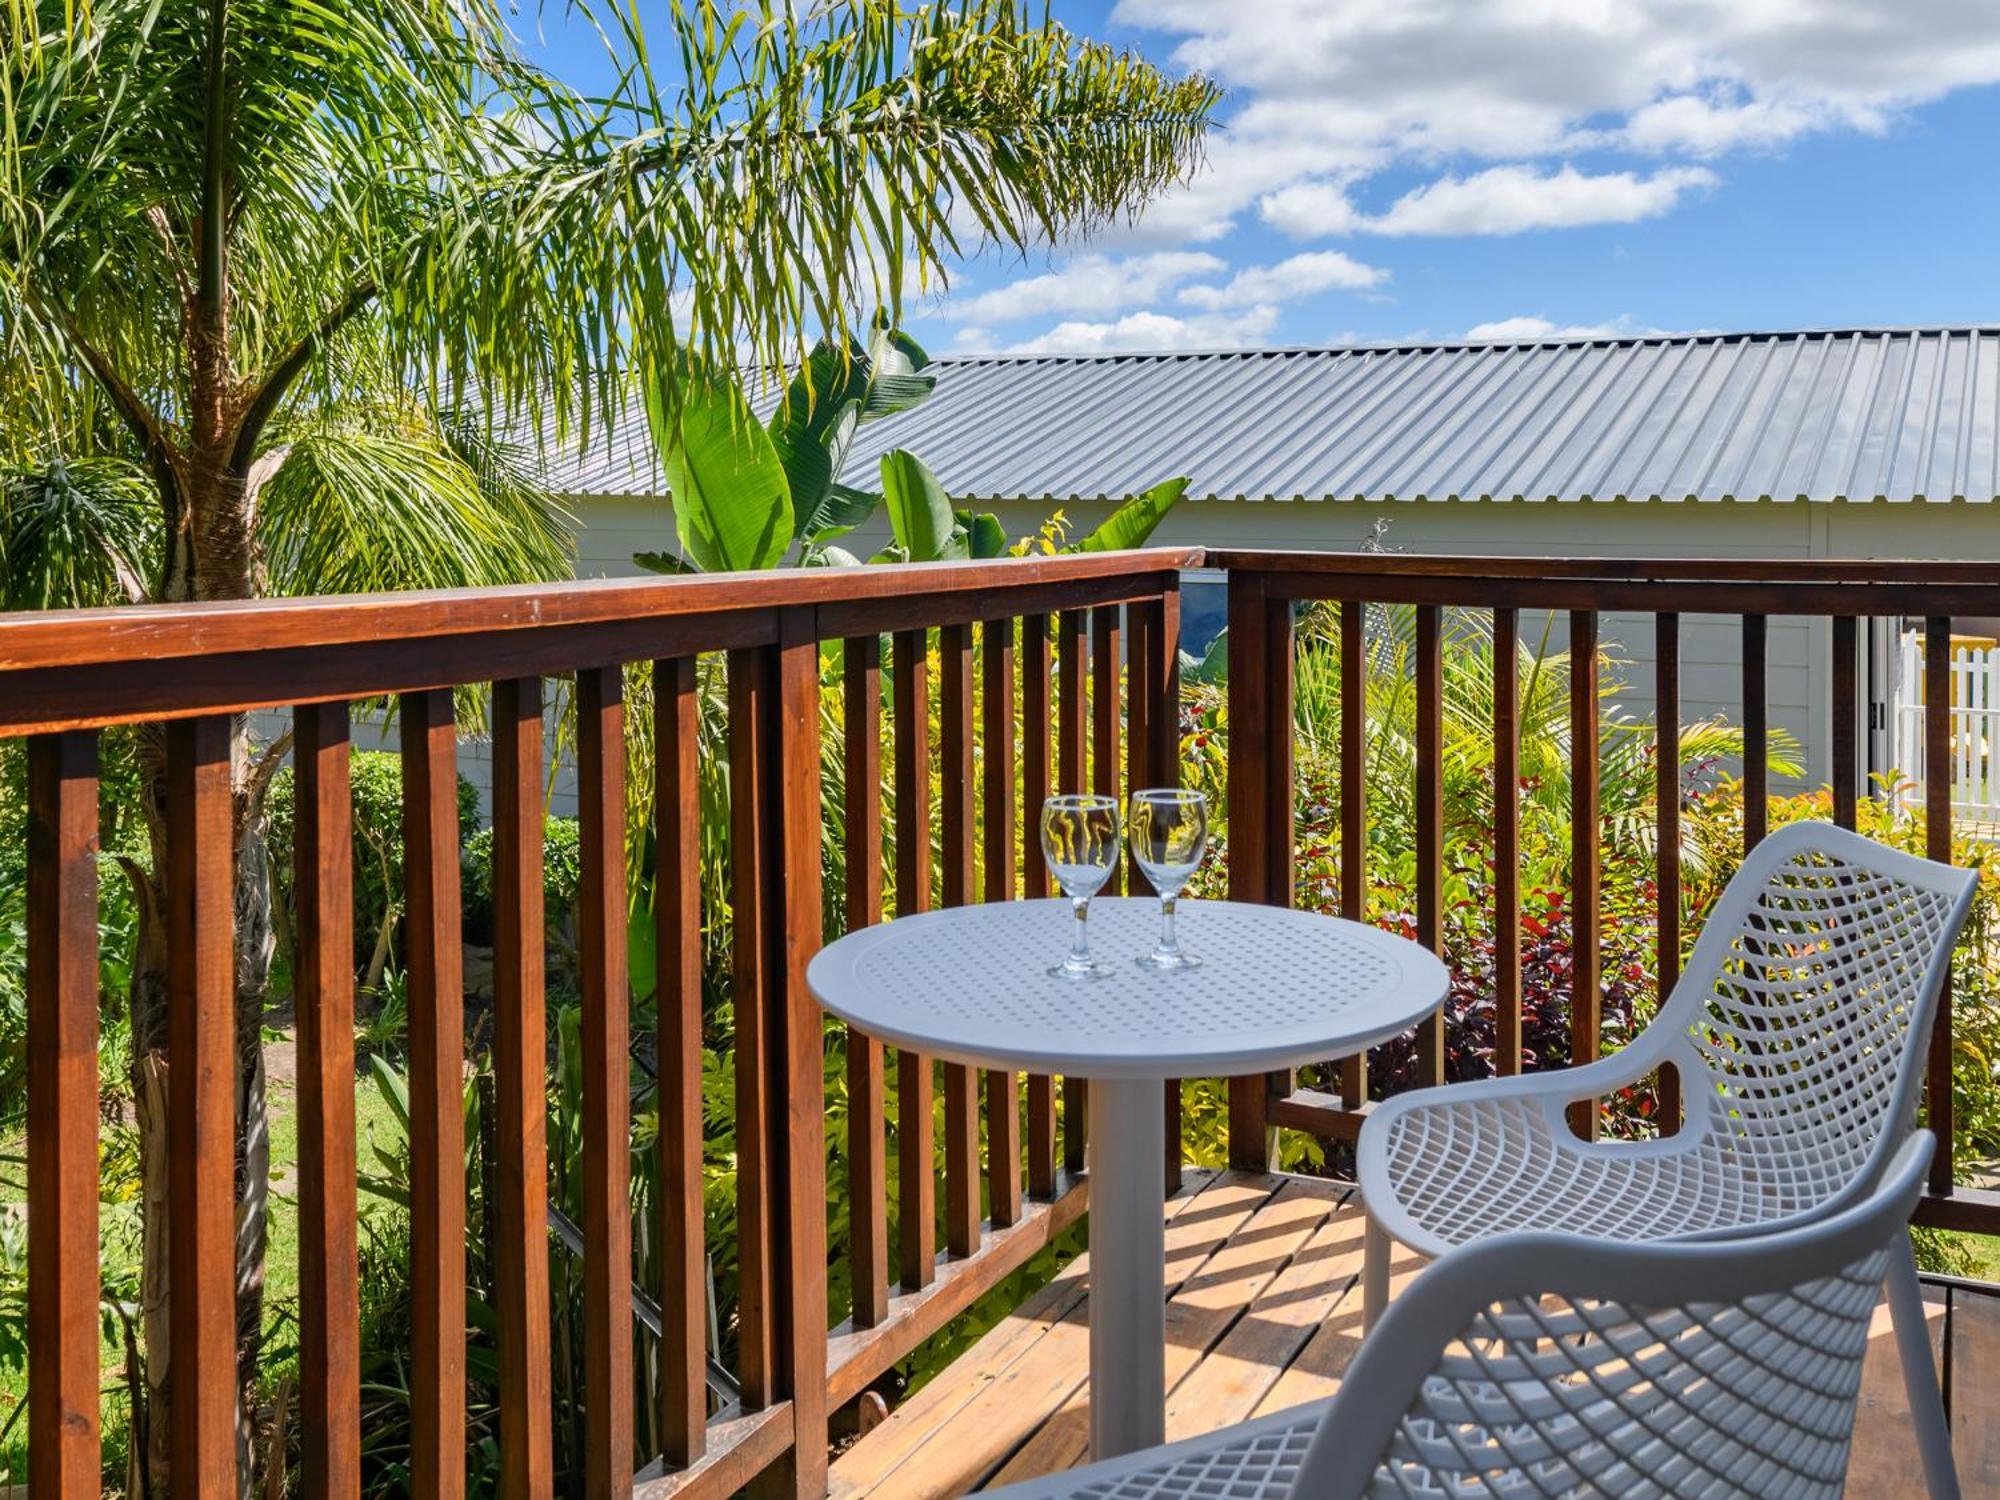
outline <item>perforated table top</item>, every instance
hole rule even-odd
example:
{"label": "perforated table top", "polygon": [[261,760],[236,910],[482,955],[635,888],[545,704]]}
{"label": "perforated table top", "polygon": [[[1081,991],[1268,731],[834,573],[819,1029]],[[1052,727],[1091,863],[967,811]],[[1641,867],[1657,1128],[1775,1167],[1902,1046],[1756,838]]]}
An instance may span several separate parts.
{"label": "perforated table top", "polygon": [[1068,951],[1071,904],[1061,898],[973,905],[911,916],[851,933],[820,950],[808,967],[808,985],[825,1008],[876,1039],[950,1061],[985,1067],[1110,1079],[1248,1075],[1347,1054],[1406,1031],[1442,1001],[1448,983],[1444,966],[1429,950],[1381,930],[1328,916],[1242,903],[1182,901],[1177,915],[1181,941],[1204,960],[1197,970],[1142,972],[1132,960],[1152,947],[1160,925],[1157,900],[1136,897],[1093,900],[1089,922],[1091,952],[1111,965],[1111,974],[1088,982],[1052,977],[1045,971]]}

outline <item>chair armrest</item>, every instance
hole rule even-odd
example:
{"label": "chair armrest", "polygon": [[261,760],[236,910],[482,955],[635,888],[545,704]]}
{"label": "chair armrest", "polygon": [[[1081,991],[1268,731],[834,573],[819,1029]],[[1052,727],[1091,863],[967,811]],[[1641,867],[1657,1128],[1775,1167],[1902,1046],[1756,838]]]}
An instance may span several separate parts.
{"label": "chair armrest", "polygon": [[1503,1101],[1546,1102],[1556,1119],[1570,1102],[1610,1093],[1647,1076],[1667,1059],[1667,1046],[1649,1042],[1650,1034],[1615,1054],[1578,1066],[1413,1089],[1384,1102],[1363,1126],[1363,1137],[1385,1128],[1377,1122],[1411,1110]]}
{"label": "chair armrest", "polygon": [[[1365,1119],[1356,1147],[1356,1178],[1372,1221],[1396,1240],[1435,1257],[1450,1246],[1435,1239],[1404,1204],[1415,1181],[1452,1173],[1442,1165],[1410,1174],[1391,1171],[1391,1143],[1399,1124],[1420,1113],[1440,1116],[1435,1129],[1447,1135],[1454,1133],[1451,1117],[1495,1113],[1517,1119],[1523,1134],[1542,1137],[1550,1151],[1581,1157],[1615,1153],[1634,1156],[1685,1152],[1694,1140],[1692,1132],[1643,1142],[1597,1142],[1579,1138],[1570,1128],[1565,1109],[1574,1101],[1611,1093],[1647,1075],[1670,1053],[1670,1038],[1649,1035],[1619,1053],[1579,1067],[1414,1090],[1390,1098]],[[1470,1119],[1462,1128],[1471,1135],[1484,1135],[1493,1123],[1490,1118],[1483,1127]]]}

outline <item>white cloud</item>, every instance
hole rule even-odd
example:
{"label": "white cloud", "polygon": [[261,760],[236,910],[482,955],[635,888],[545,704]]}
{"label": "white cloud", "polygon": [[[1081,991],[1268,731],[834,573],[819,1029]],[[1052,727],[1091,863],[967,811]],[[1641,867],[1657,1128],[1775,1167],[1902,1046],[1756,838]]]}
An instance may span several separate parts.
{"label": "white cloud", "polygon": [[[956,348],[1102,349],[1261,342],[1277,336],[1281,308],[1321,290],[1369,291],[1362,260],[1314,263],[1299,257],[1248,267],[1233,233],[1248,219],[1310,247],[1350,236],[1492,235],[1657,219],[1720,184],[1730,153],[1774,150],[1825,132],[1892,130],[1914,108],[1961,87],[2000,81],[2000,0],[1298,0],[1118,0],[1111,23],[1141,30],[1147,54],[1206,71],[1229,90],[1223,119],[1193,180],[1151,205],[1134,225],[1109,228],[1069,264],[1006,284],[993,279],[939,308]],[[1506,319],[1484,326],[1522,337],[1635,331],[1630,327]]]}
{"label": "white cloud", "polygon": [[1516,165],[1494,167],[1465,178],[1446,176],[1403,195],[1381,216],[1364,221],[1362,227],[1382,235],[1492,235],[1546,228],[1633,222],[1666,214],[1687,193],[1715,185],[1715,174],[1702,167],[1665,168],[1644,177],[1629,171],[1586,175],[1567,164],[1553,173]]}
{"label": "white cloud", "polygon": [[1464,336],[1468,341],[1568,341],[1600,338],[1662,336],[1667,330],[1636,327],[1629,316],[1622,315],[1608,323],[1560,325],[1542,316],[1518,315],[1474,325]]}
{"label": "white cloud", "polygon": [[1346,234],[1354,228],[1358,215],[1341,182],[1315,179],[1291,184],[1261,196],[1257,205],[1260,219],[1292,238],[1307,239]]}
{"label": "white cloud", "polygon": [[1278,229],[1303,237],[1342,233],[1345,190],[1389,165],[1434,166],[1455,157],[1490,163],[1544,162],[1591,149],[1622,149],[1713,157],[1738,149],[1770,148],[1827,129],[1886,129],[1906,110],[1964,86],[2000,81],[2000,5],[1986,0],[1364,0],[1269,0],[1223,5],[1211,0],[1120,0],[1113,21],[1178,37],[1174,61],[1209,72],[1245,102],[1213,147],[1209,169],[1148,213],[1140,228],[1162,244],[1214,240],[1253,207]]}
{"label": "white cloud", "polygon": [[1113,321],[1066,321],[1038,336],[1011,346],[1006,352],[1022,354],[1084,354],[1169,349],[1256,347],[1267,343],[1278,319],[1278,309],[1271,305],[1256,305],[1237,313],[1200,315],[1186,318],[1150,311],[1137,312]]}
{"label": "white cloud", "polygon": [[1153,302],[1184,282],[1227,270],[1227,263],[1208,252],[1162,252],[1113,258],[1098,253],[1080,256],[1061,269],[1029,277],[968,298],[949,300],[940,307],[941,315],[976,325],[989,325],[1054,313],[1078,312],[1103,313]]}
{"label": "white cloud", "polygon": [[1386,270],[1359,262],[1341,252],[1306,252],[1269,265],[1247,267],[1222,286],[1196,285],[1183,288],[1177,298],[1183,304],[1210,310],[1286,302],[1333,289],[1360,291],[1378,287],[1390,278]]}
{"label": "white cloud", "polygon": [[[1683,94],[1660,100],[1633,113],[1623,132],[1623,141],[1637,150],[1659,153],[1679,151],[1707,158],[1748,147],[1774,147],[1835,122],[1824,107],[1781,100]],[[1877,132],[1887,124],[1886,116],[1874,111],[1850,110],[1843,123]]]}

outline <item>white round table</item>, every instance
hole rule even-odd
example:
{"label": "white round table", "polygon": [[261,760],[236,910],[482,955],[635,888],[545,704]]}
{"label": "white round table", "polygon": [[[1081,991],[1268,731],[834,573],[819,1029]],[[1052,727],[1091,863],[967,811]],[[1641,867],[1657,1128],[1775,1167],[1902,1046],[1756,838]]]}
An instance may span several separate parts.
{"label": "white round table", "polygon": [[1156,1445],[1164,1438],[1164,1223],[1161,1204],[1165,1139],[1161,1089],[1168,1078],[1253,1075],[1352,1053],[1406,1031],[1443,1000],[1449,978],[1438,957],[1415,943],[1345,920],[1268,906],[1183,900],[1177,917],[1183,944],[1205,961],[1200,968],[1164,973],[1140,970],[1132,960],[1153,946],[1160,918],[1156,899],[1100,897],[1091,903],[1091,951],[1114,966],[1111,975],[1083,982],[1046,973],[1068,950],[1072,911],[1066,898],[973,905],[911,916],[853,932],[822,949],[808,966],[808,985],[826,1009],[878,1040],[940,1059],[990,1069],[1064,1075],[1089,1079],[1091,1440],[1094,1458],[1106,1458]]}

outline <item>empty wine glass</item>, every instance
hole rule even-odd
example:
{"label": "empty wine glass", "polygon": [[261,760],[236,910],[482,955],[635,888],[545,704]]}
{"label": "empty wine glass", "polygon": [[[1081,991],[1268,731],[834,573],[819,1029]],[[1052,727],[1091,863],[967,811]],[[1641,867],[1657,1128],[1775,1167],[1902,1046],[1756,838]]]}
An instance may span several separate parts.
{"label": "empty wine glass", "polygon": [[1172,788],[1140,790],[1131,795],[1127,821],[1128,836],[1135,861],[1160,897],[1162,917],[1161,935],[1155,949],[1136,960],[1140,967],[1159,971],[1199,967],[1201,958],[1181,948],[1175,929],[1176,899],[1199,866],[1206,850],[1208,815],[1207,798],[1200,791]]}
{"label": "empty wine glass", "polygon": [[1090,899],[1101,889],[1117,864],[1121,838],[1116,799],[1104,795],[1066,794],[1049,798],[1044,805],[1041,824],[1042,847],[1052,876],[1072,902],[1074,916],[1072,946],[1065,960],[1047,970],[1051,976],[1091,980],[1111,972],[1111,965],[1093,958],[1089,951],[1087,922]]}

